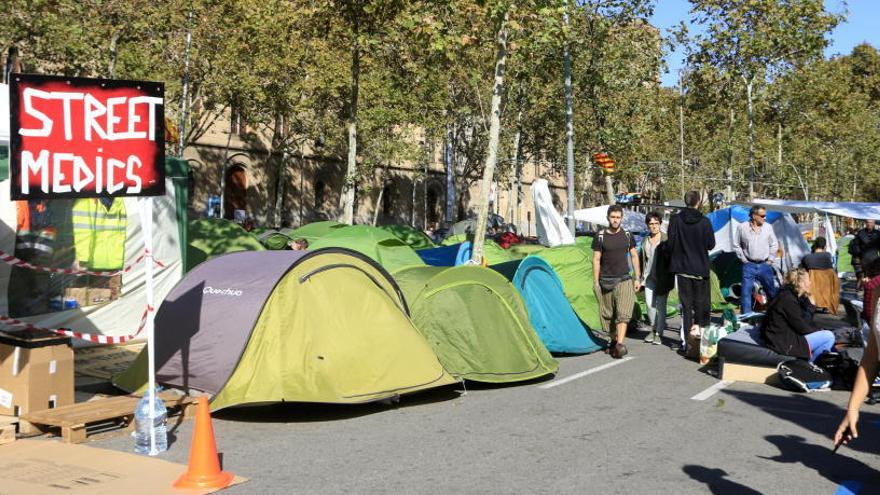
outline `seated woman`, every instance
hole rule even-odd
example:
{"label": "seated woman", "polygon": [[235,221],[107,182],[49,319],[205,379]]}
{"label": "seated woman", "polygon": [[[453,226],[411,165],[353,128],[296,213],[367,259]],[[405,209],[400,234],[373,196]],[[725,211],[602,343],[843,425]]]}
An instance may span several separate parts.
{"label": "seated woman", "polygon": [[808,272],[802,268],[790,271],[786,276],[784,287],[769,304],[761,325],[762,336],[768,347],[780,354],[813,361],[821,354],[831,349],[835,342],[834,334],[827,330],[820,330],[812,319],[812,313],[815,309],[810,300],[811,281]]}
{"label": "seated woman", "polygon": [[815,239],[812,245],[811,253],[802,258],[800,266],[805,269],[812,270],[833,269],[833,259],[831,253],[826,252],[827,242],[825,238],[820,236]]}

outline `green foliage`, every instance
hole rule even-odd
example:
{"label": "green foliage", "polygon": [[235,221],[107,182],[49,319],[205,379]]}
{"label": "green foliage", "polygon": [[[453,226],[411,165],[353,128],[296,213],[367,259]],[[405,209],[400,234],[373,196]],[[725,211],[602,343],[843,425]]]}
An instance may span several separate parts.
{"label": "green foliage", "polygon": [[[567,44],[572,54],[578,200],[591,204],[602,201],[592,190],[603,182],[589,163],[592,152],[607,151],[618,164],[618,188],[649,193],[654,200],[679,195],[678,114],[683,105],[687,185],[744,193],[749,175],[746,85],[753,88],[753,148],[758,194],[817,199],[875,199],[880,190],[880,172],[875,171],[880,149],[880,53],[870,45],[859,45],[851,54],[824,61],[821,55],[829,32],[843,17],[825,10],[823,0],[692,0],[694,21],[704,24],[706,34],[690,37],[684,28],[665,34],[648,24],[655,0],[333,0],[325,2],[298,0],[32,0],[0,3],[0,51],[17,46],[26,71],[85,76],[157,80],[166,82],[166,111],[173,120],[180,107],[186,33],[191,31],[187,139],[194,142],[233,107],[268,140],[272,156],[312,149],[342,161],[349,150],[348,129],[353,104],[357,105],[357,177],[362,189],[373,183],[378,168],[433,161],[450,130],[455,154],[456,181],[462,206],[469,199],[461,192],[481,178],[487,155],[498,30],[506,14],[508,35],[506,73],[501,92],[498,162],[494,177],[504,188],[515,173],[513,141],[518,132],[520,160],[537,165],[543,176],[562,177],[565,165],[565,120],[562,51]],[[688,46],[689,68],[683,76],[685,95],[659,85],[662,57],[672,42]],[[359,55],[357,102],[352,101],[354,48]],[[781,131],[782,164],[778,164]]]}

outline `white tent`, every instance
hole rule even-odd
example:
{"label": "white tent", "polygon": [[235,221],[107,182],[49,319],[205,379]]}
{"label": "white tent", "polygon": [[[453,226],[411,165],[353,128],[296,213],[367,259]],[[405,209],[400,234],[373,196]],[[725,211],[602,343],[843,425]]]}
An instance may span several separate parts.
{"label": "white tent", "polygon": [[539,241],[542,245],[551,247],[564,244],[574,244],[574,237],[561,216],[554,206],[547,181],[543,179],[537,179],[532,183],[533,199],[536,217],[536,228]]}
{"label": "white tent", "polygon": [[865,220],[869,219],[880,220],[880,203],[840,202],[830,202],[772,199],[757,199],[749,203],[740,203],[744,205],[761,205],[771,210],[789,213],[822,213]]}
{"label": "white tent", "polygon": [[[609,205],[604,205],[595,207],[577,210],[574,212],[574,216],[577,221],[591,223],[598,226],[604,227],[608,227],[607,212]],[[630,232],[637,233],[645,232],[648,230],[645,221],[645,215],[634,210],[624,209],[622,224],[622,228]]]}
{"label": "white tent", "polygon": [[[27,317],[21,319],[39,327],[50,328],[65,328],[84,333],[93,333],[117,337],[134,333],[139,327],[146,305],[144,266],[145,260],[122,275],[122,287],[119,299],[105,304]],[[153,215],[154,257],[164,265],[156,266],[154,274],[155,308],[157,307],[182,276],[182,264],[175,204],[175,190],[171,180],[166,179],[166,195],[154,198]],[[8,180],[0,182],[0,249],[10,254],[14,254],[17,222],[15,203],[10,200],[10,185]],[[143,253],[142,222],[140,215],[139,198],[124,198],[128,218],[125,251],[125,265],[132,264]],[[8,291],[12,266],[0,262],[0,315],[9,315]],[[139,340],[147,336],[142,333]]]}

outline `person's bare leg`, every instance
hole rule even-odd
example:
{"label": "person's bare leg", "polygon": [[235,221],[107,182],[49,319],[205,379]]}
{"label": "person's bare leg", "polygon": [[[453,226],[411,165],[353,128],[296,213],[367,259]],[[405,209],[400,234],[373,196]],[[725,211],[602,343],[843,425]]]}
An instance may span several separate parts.
{"label": "person's bare leg", "polygon": [[617,322],[616,325],[616,342],[621,344],[624,342],[624,338],[627,330],[628,322]]}

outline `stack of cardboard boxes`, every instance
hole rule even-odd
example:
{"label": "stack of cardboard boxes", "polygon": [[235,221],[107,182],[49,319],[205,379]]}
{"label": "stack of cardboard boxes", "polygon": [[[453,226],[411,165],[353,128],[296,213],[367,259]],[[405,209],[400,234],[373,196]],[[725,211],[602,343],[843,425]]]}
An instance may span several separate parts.
{"label": "stack of cardboard boxes", "polygon": [[44,410],[74,403],[74,355],[70,338],[62,336],[46,331],[33,329],[13,332],[0,331],[0,414],[19,416],[29,412]]}

